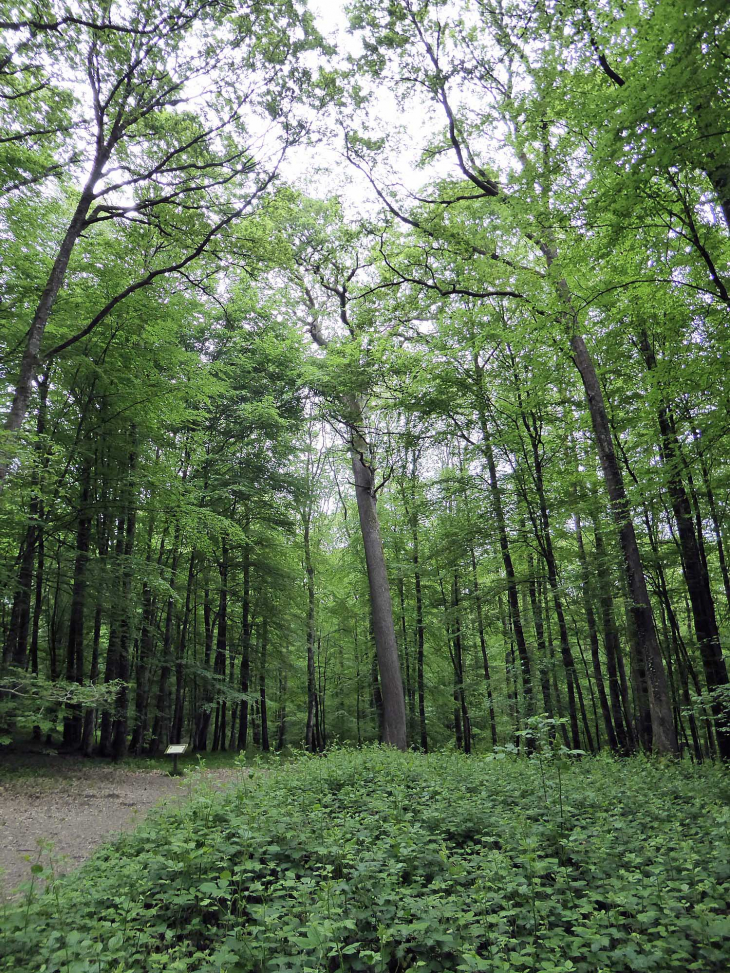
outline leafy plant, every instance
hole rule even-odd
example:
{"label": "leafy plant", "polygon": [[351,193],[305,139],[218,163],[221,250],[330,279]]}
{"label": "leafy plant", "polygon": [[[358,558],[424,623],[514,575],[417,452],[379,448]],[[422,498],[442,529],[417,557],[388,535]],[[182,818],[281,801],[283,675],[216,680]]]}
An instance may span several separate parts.
{"label": "leafy plant", "polygon": [[[377,748],[332,751],[325,757],[306,756],[244,776],[240,786],[224,794],[194,791],[190,802],[152,817],[136,832],[101,851],[77,873],[54,881],[46,892],[4,905],[0,969],[20,973],[182,971],[240,973],[263,971],[557,971],[564,973],[724,971],[730,961],[730,846],[728,840],[730,780],[722,767],[664,764],[637,757],[621,762],[604,757],[573,760],[554,755],[550,726],[542,724],[550,749],[540,757],[467,758],[459,753],[401,754]],[[560,765],[563,817],[556,816],[551,786]]]}

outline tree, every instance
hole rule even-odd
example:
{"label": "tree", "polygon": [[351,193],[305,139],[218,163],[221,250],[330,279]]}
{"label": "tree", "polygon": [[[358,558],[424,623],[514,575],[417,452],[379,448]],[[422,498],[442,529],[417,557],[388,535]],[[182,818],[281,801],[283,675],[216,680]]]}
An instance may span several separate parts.
{"label": "tree", "polygon": [[[271,185],[285,150],[303,131],[292,116],[290,88],[294,77],[304,85],[306,73],[298,70],[298,56],[311,45],[311,23],[288,2],[240,7],[232,13],[221,4],[186,0],[161,14],[153,3],[126,9],[109,6],[101,20],[93,7],[82,8],[82,16],[53,16],[36,23],[19,20],[17,29],[28,33],[27,46],[53,32],[59,40],[54,47],[57,70],[68,75],[85,94],[76,100],[75,136],[79,146],[74,163],[85,179],[78,193],[70,193],[70,217],[58,242],[51,267],[28,324],[12,402],[4,427],[8,433],[17,433],[29,408],[34,376],[41,360],[47,361],[87,335],[131,295],[164,276],[179,274],[212,249],[213,241],[264,196]],[[84,328],[43,353],[41,343],[79,239],[107,223],[131,223],[143,229],[152,246],[150,264],[98,308]],[[261,113],[278,127],[265,147],[255,148],[251,130]],[[242,80],[234,93],[226,82],[232,72]],[[6,477],[10,458],[0,463],[0,480]],[[281,51],[284,41],[288,53],[282,61]]]}

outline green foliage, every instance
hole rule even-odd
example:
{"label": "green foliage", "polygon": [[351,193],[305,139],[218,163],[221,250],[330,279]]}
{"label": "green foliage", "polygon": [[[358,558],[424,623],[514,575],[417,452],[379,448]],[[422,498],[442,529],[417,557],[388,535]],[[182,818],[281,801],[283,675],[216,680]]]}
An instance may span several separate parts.
{"label": "green foliage", "polygon": [[113,700],[121,685],[119,679],[100,685],[81,685],[63,680],[51,681],[41,675],[35,674],[10,666],[0,676],[0,746],[11,742],[12,736],[1,729],[12,725],[16,733],[24,733],[28,735],[33,731],[43,735],[57,731],[61,722],[62,708],[66,706],[83,707],[93,707],[107,705]]}
{"label": "green foliage", "polygon": [[[324,758],[300,758],[277,769],[255,770],[223,796],[197,789],[191,802],[151,818],[142,828],[97,854],[78,874],[51,882],[45,893],[36,896],[37,881],[49,875],[39,867],[25,898],[4,906],[0,970],[38,973],[100,971],[325,971],[556,971],[583,973],[723,971],[730,960],[727,913],[730,906],[729,780],[725,769],[708,766],[689,768],[637,758],[621,762],[602,758],[566,763],[557,746],[553,759],[467,758],[460,755],[399,754],[379,749],[334,752]],[[549,750],[550,727],[545,722],[534,728]]]}

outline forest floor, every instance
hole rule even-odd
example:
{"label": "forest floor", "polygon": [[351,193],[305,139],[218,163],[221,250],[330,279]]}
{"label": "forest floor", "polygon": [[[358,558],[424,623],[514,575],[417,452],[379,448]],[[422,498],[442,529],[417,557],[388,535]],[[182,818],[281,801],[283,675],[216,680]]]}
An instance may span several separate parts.
{"label": "forest floor", "polygon": [[[76,868],[102,844],[113,839],[117,833],[135,828],[152,808],[160,804],[185,798],[190,791],[186,781],[152,765],[146,770],[141,762],[117,766],[81,758],[27,752],[3,758],[0,764],[0,890],[6,896],[30,877],[32,864],[40,860],[46,866],[51,859],[57,874]],[[223,788],[238,779],[240,772],[233,767],[214,767],[200,772],[215,788]]]}

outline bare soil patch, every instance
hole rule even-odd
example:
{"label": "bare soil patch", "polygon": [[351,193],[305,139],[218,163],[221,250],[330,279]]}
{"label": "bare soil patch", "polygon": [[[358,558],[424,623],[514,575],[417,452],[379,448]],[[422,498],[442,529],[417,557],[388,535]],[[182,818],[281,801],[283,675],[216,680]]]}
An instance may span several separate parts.
{"label": "bare soil patch", "polygon": [[[0,888],[6,896],[30,877],[30,866],[36,861],[48,862],[50,855],[57,873],[62,873],[79,866],[99,845],[112,840],[118,833],[135,828],[151,808],[164,803],[187,798],[189,791],[182,778],[174,778],[159,769],[142,770],[99,763],[74,757],[52,756],[32,753],[0,762]],[[216,785],[223,787],[237,779],[238,772],[232,769],[208,769],[203,773]],[[40,850],[39,841],[52,842],[52,850]],[[11,772],[22,767],[23,775]]]}

